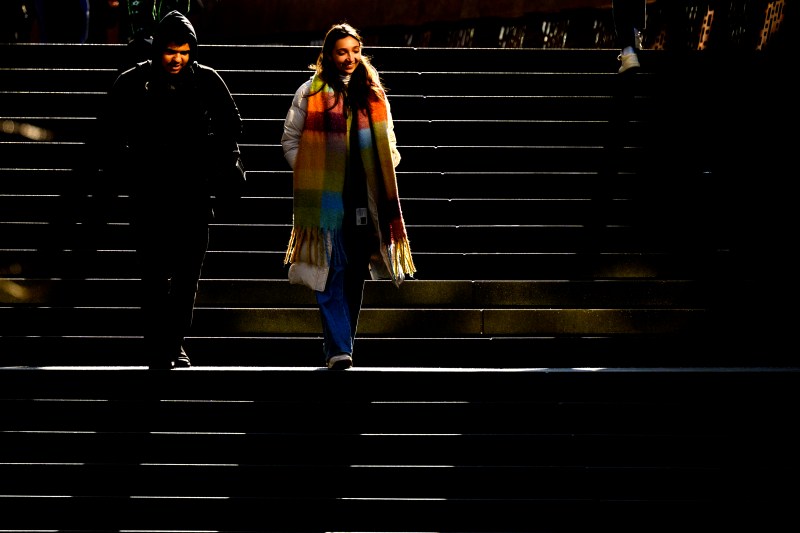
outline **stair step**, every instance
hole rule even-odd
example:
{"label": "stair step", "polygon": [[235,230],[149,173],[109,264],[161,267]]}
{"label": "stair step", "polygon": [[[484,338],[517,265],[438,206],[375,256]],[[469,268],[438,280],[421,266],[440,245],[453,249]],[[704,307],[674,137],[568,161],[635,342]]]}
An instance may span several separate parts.
{"label": "stair step", "polygon": [[[798,470],[791,456],[799,442],[783,422],[797,409],[797,368],[573,369],[355,368],[346,372],[318,371],[314,368],[195,368],[170,372],[108,367],[0,368],[0,427],[4,429],[5,461],[0,467],[0,498],[15,502],[4,511],[4,526],[19,529],[170,529],[187,531],[203,525],[223,531],[309,531],[317,529],[401,531],[570,531],[614,523],[617,530],[632,531],[664,513],[653,530],[666,531],[689,519],[702,526],[768,523],[760,513],[788,505],[793,498],[775,481]],[[171,501],[169,517],[179,508],[181,521],[159,515]],[[269,509],[270,523],[264,525],[264,509]],[[503,512],[489,521],[485,513]],[[46,506],[48,513],[31,513]]]}

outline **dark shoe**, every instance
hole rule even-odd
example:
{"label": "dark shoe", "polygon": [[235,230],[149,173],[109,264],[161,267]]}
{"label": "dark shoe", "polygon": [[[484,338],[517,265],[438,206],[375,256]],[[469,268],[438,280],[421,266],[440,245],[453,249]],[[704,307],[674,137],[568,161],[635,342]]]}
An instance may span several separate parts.
{"label": "dark shoe", "polygon": [[188,368],[192,366],[190,360],[183,347],[181,347],[180,354],[174,362],[174,368]]}
{"label": "dark shoe", "polygon": [[161,359],[152,360],[149,365],[149,370],[170,370],[175,367],[175,361],[168,359],[165,358]]}
{"label": "dark shoe", "polygon": [[344,370],[348,369],[352,367],[352,356],[346,353],[342,353],[331,357],[327,362],[328,369],[333,370]]}

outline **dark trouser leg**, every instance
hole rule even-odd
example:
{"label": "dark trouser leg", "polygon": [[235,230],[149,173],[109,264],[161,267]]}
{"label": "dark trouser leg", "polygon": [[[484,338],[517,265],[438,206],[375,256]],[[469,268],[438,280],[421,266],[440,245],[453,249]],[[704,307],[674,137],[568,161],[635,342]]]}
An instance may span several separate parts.
{"label": "dark trouser leg", "polygon": [[205,256],[208,247],[209,233],[208,225],[204,222],[189,224],[181,231],[182,238],[178,238],[174,250],[174,266],[168,302],[168,322],[170,330],[169,348],[175,358],[179,355],[184,339],[190,332],[193,320],[193,315],[198,288]]}
{"label": "dark trouser leg", "polygon": [[145,346],[149,360],[157,363],[177,359],[184,339],[189,333],[193,319],[194,306],[203,263],[208,244],[208,226],[205,220],[192,222],[183,220],[178,223],[171,223],[163,221],[144,223],[137,226],[137,247],[142,279],[142,321]]}
{"label": "dark trouser leg", "polygon": [[144,347],[147,358],[151,363],[160,362],[169,356],[165,347],[167,343],[167,313],[171,274],[168,258],[168,244],[162,233],[153,230],[157,225],[143,222],[135,226],[137,242],[137,259],[139,263],[141,279],[141,321],[144,340]]}
{"label": "dark trouser leg", "polygon": [[617,47],[621,50],[627,47],[636,47],[635,30],[643,31],[645,23],[645,0],[614,0],[612,5],[614,21],[617,39]]}

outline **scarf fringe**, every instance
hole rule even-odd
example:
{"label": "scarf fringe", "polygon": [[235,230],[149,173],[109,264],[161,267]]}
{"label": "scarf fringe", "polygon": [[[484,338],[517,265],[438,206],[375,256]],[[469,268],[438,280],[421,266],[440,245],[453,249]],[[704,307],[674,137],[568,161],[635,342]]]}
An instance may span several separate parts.
{"label": "scarf fringe", "polygon": [[407,239],[403,239],[396,242],[393,248],[393,253],[391,258],[394,272],[401,272],[413,275],[416,271],[416,269],[412,259],[410,244]]}
{"label": "scarf fringe", "polygon": [[286,253],[284,259],[284,265],[296,262],[304,262],[319,266],[326,266],[328,263],[328,250],[329,232],[320,228],[305,228],[293,227]]}

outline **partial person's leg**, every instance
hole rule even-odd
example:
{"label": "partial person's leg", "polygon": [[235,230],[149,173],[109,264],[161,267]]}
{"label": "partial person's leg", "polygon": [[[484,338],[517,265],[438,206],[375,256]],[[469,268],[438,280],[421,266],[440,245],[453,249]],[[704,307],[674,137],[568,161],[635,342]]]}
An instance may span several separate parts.
{"label": "partial person's leg", "polygon": [[351,340],[354,346],[363,298],[366,279],[370,279],[370,257],[379,250],[379,242],[376,229],[370,218],[369,223],[363,226],[345,227],[345,243],[347,251],[348,262],[345,272],[345,280],[344,293],[350,310]]}
{"label": "partial person's leg", "polygon": [[639,11],[644,3],[642,0],[613,0],[612,6],[614,22],[616,34],[616,42],[618,47],[621,51],[629,47],[632,49],[636,49],[636,41],[635,37],[637,29],[641,32]]}
{"label": "partial person's leg", "polygon": [[345,260],[341,252],[332,254],[328,278],[325,290],[315,292],[321,318],[323,335],[323,349],[326,363],[336,356],[345,354],[352,355],[352,330],[350,320],[350,310],[345,293]]}
{"label": "partial person's leg", "polygon": [[613,0],[612,6],[616,35],[617,46],[620,50],[619,60],[621,64],[619,74],[631,69],[635,69],[641,67],[636,52],[641,46],[641,32],[644,28],[645,20],[645,8],[646,4],[644,0]]}
{"label": "partial person's leg", "polygon": [[151,368],[172,368],[167,347],[168,341],[168,316],[166,311],[168,307],[171,274],[167,256],[168,247],[163,239],[158,223],[140,222],[133,224],[136,235],[136,258],[138,262],[141,280],[140,301],[140,317],[146,360]]}
{"label": "partial person's leg", "polygon": [[79,0],[80,19],[79,18],[75,29],[76,33],[77,42],[84,45],[88,40],[89,36],[90,18],[91,14],[90,9],[90,4],[89,0]]}
{"label": "partial person's leg", "polygon": [[209,229],[205,219],[183,224],[174,236],[173,260],[174,268],[169,297],[170,334],[169,345],[171,356],[178,366],[188,367],[191,363],[183,345],[185,337],[189,335],[192,326],[194,309],[203,265],[209,242]]}

